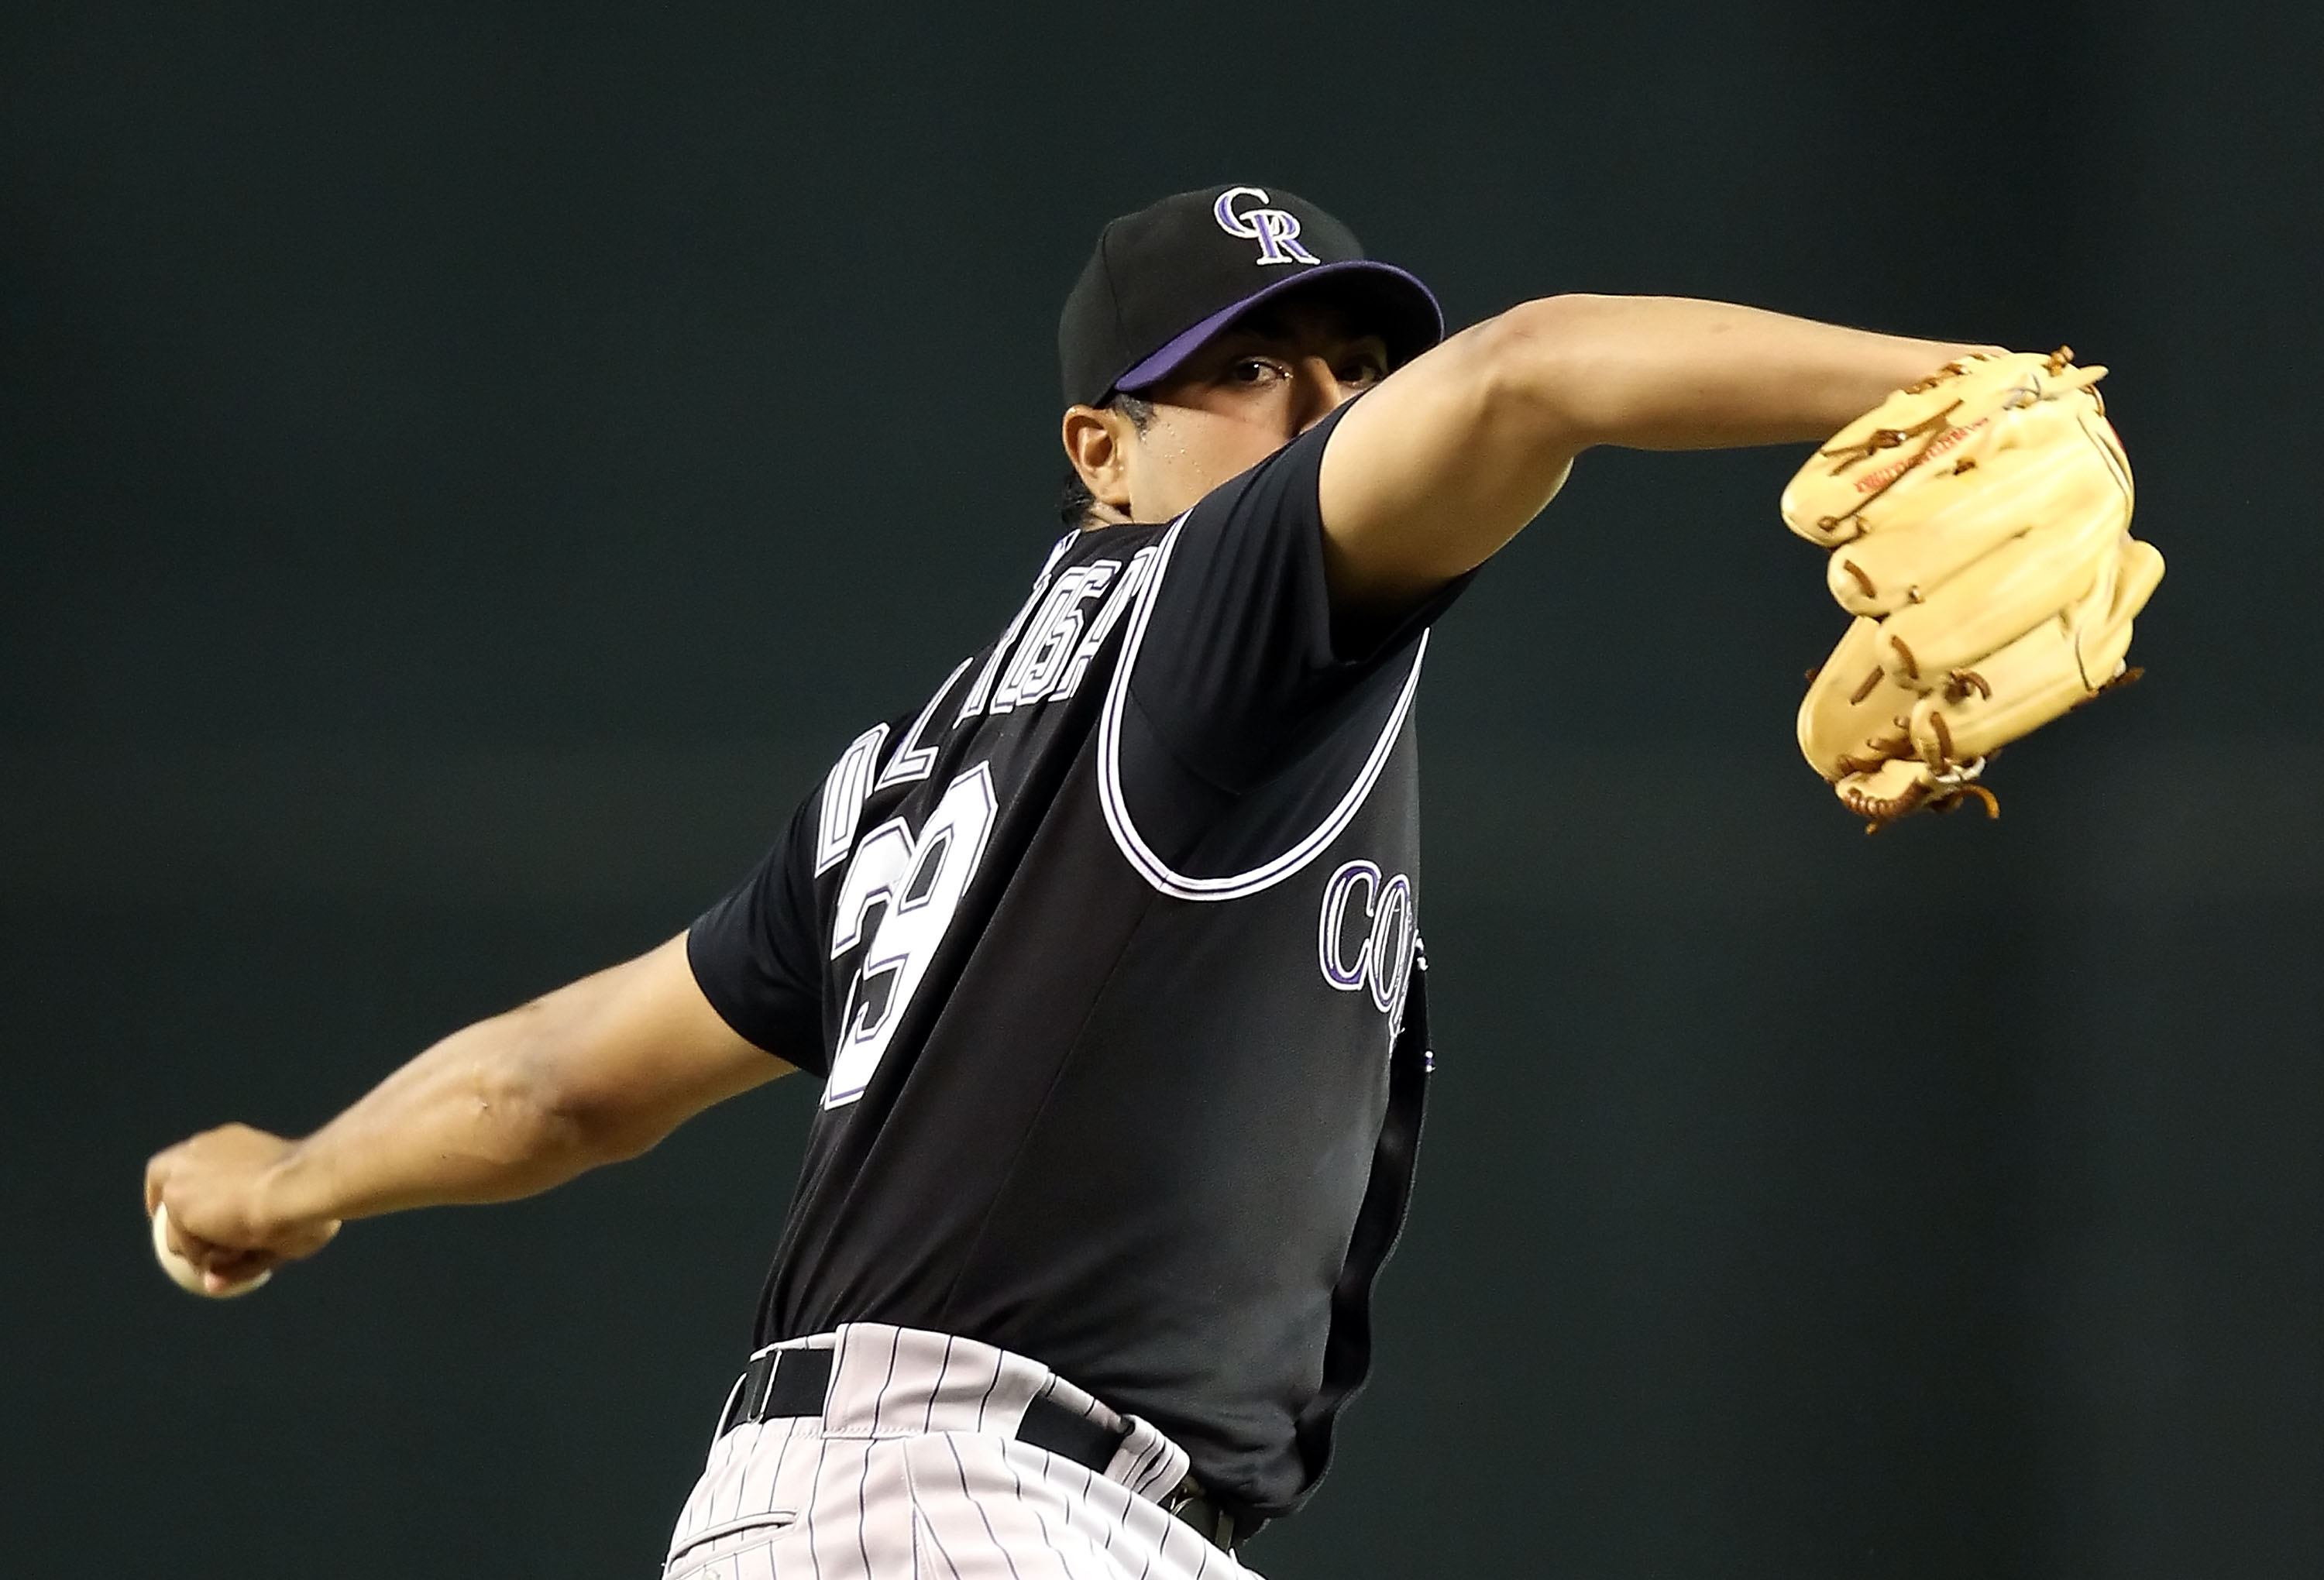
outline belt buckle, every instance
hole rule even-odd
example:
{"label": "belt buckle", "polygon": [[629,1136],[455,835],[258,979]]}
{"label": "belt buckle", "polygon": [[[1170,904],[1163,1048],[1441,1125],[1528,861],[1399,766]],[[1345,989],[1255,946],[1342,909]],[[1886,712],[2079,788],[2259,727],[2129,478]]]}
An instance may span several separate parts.
{"label": "belt buckle", "polygon": [[1235,1545],[1235,1521],[1233,1516],[1213,1501],[1191,1472],[1159,1502],[1165,1511],[1189,1526],[1222,1550],[1231,1552]]}

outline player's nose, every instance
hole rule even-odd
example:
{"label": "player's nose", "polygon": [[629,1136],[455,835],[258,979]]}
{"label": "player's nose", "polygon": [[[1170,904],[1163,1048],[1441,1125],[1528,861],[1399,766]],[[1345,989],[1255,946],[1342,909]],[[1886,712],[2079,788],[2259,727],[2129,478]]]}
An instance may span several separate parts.
{"label": "player's nose", "polygon": [[1332,358],[1319,354],[1297,357],[1293,368],[1297,433],[1305,433],[1360,391],[1361,385],[1342,381]]}

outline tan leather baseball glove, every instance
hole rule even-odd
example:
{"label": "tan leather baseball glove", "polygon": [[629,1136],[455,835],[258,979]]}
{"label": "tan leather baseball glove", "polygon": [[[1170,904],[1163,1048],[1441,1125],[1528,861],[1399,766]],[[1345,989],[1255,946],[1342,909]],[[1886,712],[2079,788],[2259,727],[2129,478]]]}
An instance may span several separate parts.
{"label": "tan leather baseball glove", "polygon": [[1997,815],[1997,801],[1976,781],[1996,749],[2140,672],[2126,666],[2133,620],[2163,576],[2162,555],[2127,532],[2135,496],[2129,466],[2094,388],[2107,369],[2074,367],[2070,347],[2052,354],[1973,354],[1890,398],[1840,431],[1790,482],[1780,508],[1792,531],[1831,551],[1827,579],[1836,601],[1856,619],[1812,682],[1797,719],[1803,753],[1872,831],[1916,808],[1947,809],[1973,795]]}

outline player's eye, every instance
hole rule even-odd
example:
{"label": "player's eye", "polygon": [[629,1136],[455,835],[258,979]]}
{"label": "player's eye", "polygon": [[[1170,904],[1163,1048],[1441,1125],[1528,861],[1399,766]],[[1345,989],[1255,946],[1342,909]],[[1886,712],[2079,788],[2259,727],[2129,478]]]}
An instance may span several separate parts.
{"label": "player's eye", "polygon": [[1273,361],[1264,358],[1248,358],[1236,361],[1228,368],[1228,379],[1232,383],[1250,386],[1260,384],[1279,374],[1282,370]]}
{"label": "player's eye", "polygon": [[1365,353],[1351,358],[1342,366],[1337,375],[1342,383],[1358,386],[1367,386],[1378,382],[1386,376],[1387,371],[1383,359],[1374,354]]}

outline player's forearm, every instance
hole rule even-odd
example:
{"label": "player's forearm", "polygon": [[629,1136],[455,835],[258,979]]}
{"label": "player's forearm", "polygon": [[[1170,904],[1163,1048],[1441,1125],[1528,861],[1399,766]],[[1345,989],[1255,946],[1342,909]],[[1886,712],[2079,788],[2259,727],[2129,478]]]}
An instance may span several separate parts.
{"label": "player's forearm", "polygon": [[504,1200],[537,1194],[618,1154],[602,1134],[562,1102],[541,1043],[554,1034],[562,1006],[546,999],[463,1029],[420,1054],[325,1126],[292,1146],[257,1190],[259,1216],[281,1221],[353,1218],[411,1208]]}
{"label": "player's forearm", "polygon": [[1899,387],[1916,381],[1973,345],[1872,333],[1725,303],[1678,298],[1572,295],[1526,303],[1503,316],[1503,386],[1536,407],[1545,423],[1574,451],[1600,445],[1672,450],[1815,440],[1826,436]]}
{"label": "player's forearm", "polygon": [[297,1143],[241,1125],[222,1125],[162,1150],[146,1166],[147,1208],[169,1208],[171,1236],[183,1253],[210,1272],[238,1280],[320,1248],[343,1219],[418,1207],[503,1200],[540,1192],[596,1165],[637,1155],[700,1110],[784,1073],[792,1066],[747,1043],[709,1004],[694,980],[683,934],[642,956],[567,985],[521,1008],[463,1029],[418,1056],[313,1135]]}

